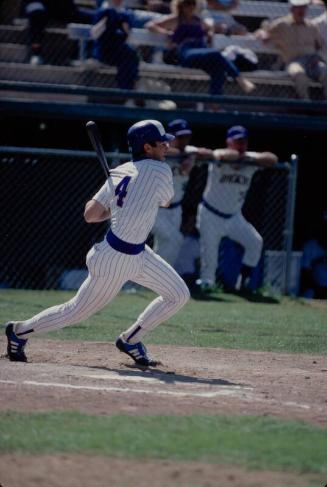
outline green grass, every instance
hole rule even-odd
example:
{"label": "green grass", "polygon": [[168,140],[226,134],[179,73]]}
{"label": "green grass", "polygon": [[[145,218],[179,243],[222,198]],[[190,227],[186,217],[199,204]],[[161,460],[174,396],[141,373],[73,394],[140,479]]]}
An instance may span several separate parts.
{"label": "green grass", "polygon": [[[300,300],[282,298],[279,303],[250,302],[234,295],[218,293],[209,301],[192,300],[176,315],[149,335],[146,342],[189,346],[239,348],[253,350],[327,354],[327,328],[326,309],[311,306]],[[118,334],[132,324],[136,317],[155,296],[149,292],[141,292],[133,295],[121,293],[105,308],[86,321],[47,335],[57,339],[113,341]],[[17,320],[26,319],[48,307],[69,300],[75,293],[60,291],[44,291],[0,290],[0,317],[2,324],[10,319]]]}
{"label": "green grass", "polygon": [[20,452],[37,454],[60,452],[82,452],[128,458],[195,460],[216,463],[230,463],[252,469],[274,469],[298,472],[327,473],[327,431],[299,422],[288,422],[270,418],[243,416],[230,417],[226,416],[186,416],[178,417],[166,416],[132,417],[124,415],[104,416],[93,416],[77,413],[39,413],[25,414],[13,412],[2,413],[0,415],[0,452]]}

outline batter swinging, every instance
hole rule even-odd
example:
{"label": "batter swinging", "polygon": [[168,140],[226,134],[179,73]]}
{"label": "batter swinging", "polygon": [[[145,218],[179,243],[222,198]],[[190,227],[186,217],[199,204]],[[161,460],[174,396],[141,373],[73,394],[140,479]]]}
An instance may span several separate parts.
{"label": "batter swinging", "polygon": [[169,146],[169,142],[175,137],[166,133],[161,123],[155,120],[145,120],[130,126],[127,137],[129,146],[132,153],[132,160],[110,171],[114,187],[114,194],[107,181],[86,205],[84,216],[88,223],[100,222],[111,218],[111,227],[102,243],[95,244],[87,254],[86,261],[89,273],[74,298],[67,302],[47,309],[25,321],[7,323],[6,329],[8,358],[13,361],[27,361],[24,349],[27,342],[27,338],[35,333],[51,331],[80,322],[100,310],[114,298],[127,281],[133,281],[154,291],[160,296],[153,300],[131,326],[118,337],[116,344],[118,349],[132,357],[137,364],[154,367],[158,363],[150,358],[141,340],[144,335],[177,312],[189,300],[189,290],[184,282],[171,266],[144,244],[153,225],[160,206],[168,206],[174,194],[171,168],[164,162]]}

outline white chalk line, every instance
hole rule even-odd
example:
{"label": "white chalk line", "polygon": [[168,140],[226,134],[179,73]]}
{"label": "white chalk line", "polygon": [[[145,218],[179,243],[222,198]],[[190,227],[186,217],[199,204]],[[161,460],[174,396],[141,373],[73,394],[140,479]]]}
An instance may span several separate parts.
{"label": "white chalk line", "polygon": [[[177,397],[200,397],[204,398],[233,397],[243,400],[253,402],[263,402],[267,404],[279,404],[289,408],[311,409],[311,405],[298,403],[294,401],[280,401],[274,398],[262,397],[254,392],[252,387],[236,385],[212,384],[199,383],[195,380],[193,383],[180,381],[172,382],[166,381],[158,376],[144,376],[129,374],[126,375],[115,372],[91,373],[89,367],[78,367],[77,371],[75,366],[58,367],[57,365],[50,366],[49,363],[44,372],[40,375],[47,376],[61,372],[60,382],[35,381],[19,379],[17,381],[13,380],[0,380],[0,383],[6,384],[68,389],[123,393],[147,394],[158,395],[167,395]],[[131,382],[139,382],[148,383],[150,387],[147,389],[124,386],[100,385],[76,385],[64,382],[66,380],[72,378],[76,380],[82,377],[98,380],[103,380]],[[40,374],[39,364],[36,364],[33,370],[33,364],[29,364],[29,370],[38,375]],[[168,387],[178,388],[178,390],[169,390]],[[203,390],[206,386],[208,390]],[[156,385],[162,388],[155,387]]]}
{"label": "white chalk line", "polygon": [[238,386],[218,386],[220,387],[225,387],[215,391],[202,392],[190,391],[172,391],[161,389],[141,389],[130,387],[106,386],[96,386],[78,385],[63,383],[41,382],[26,380],[20,381],[4,380],[0,380],[0,383],[14,385],[22,385],[40,387],[60,388],[64,389],[83,390],[123,393],[147,394],[158,395],[167,395],[177,397],[188,397],[215,398],[221,396],[235,396],[243,400],[258,402],[263,402],[273,404],[279,404],[284,406],[309,410],[311,406],[290,401],[283,402],[272,399],[262,398],[252,393],[245,391]]}
{"label": "white chalk line", "polygon": [[64,383],[41,382],[25,380],[17,382],[8,380],[0,380],[0,383],[16,385],[29,385],[39,387],[45,387],[69,389],[82,390],[86,390],[106,392],[131,393],[141,394],[164,395],[169,395],[177,397],[185,397],[190,396],[194,397],[211,398],[223,396],[239,395],[239,391],[226,389],[212,392],[203,392],[187,391],[183,392],[179,391],[159,390],[142,389],[126,387],[110,386],[96,386],[76,385]]}

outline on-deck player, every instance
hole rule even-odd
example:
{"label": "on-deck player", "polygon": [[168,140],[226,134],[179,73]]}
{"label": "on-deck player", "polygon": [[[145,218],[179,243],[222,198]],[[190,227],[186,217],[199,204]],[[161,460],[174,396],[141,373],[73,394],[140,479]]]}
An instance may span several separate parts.
{"label": "on-deck player", "polygon": [[182,221],[182,203],[190,174],[196,160],[203,159],[212,159],[213,154],[211,149],[190,145],[190,141],[192,136],[192,131],[187,121],[183,119],[175,119],[168,124],[167,131],[175,137],[170,146],[168,153],[169,158],[168,163],[172,169],[174,188],[174,196],[169,207],[159,209],[157,217],[152,232],[154,236],[154,248],[157,253],[173,266],[175,265],[181,248],[183,243],[184,237],[180,229]]}
{"label": "on-deck player", "polygon": [[200,278],[197,283],[203,291],[211,291],[215,286],[218,250],[221,239],[226,236],[244,246],[244,252],[241,271],[236,283],[236,290],[247,288],[253,270],[259,262],[263,244],[263,239],[254,227],[243,216],[241,210],[253,176],[260,167],[271,167],[278,162],[277,156],[270,152],[248,152],[248,130],[242,126],[233,126],[227,130],[226,148],[213,151],[215,162],[209,164],[208,177],[202,200],[198,209],[197,224],[200,234],[200,245],[201,265]]}
{"label": "on-deck player", "polygon": [[145,242],[154,223],[159,206],[169,206],[174,193],[171,168],[164,162],[170,142],[174,137],[166,132],[161,123],[155,120],[145,120],[132,125],[128,131],[127,137],[133,160],[121,165],[110,171],[115,191],[111,192],[108,180],[86,205],[84,215],[86,222],[93,223],[111,219],[111,226],[103,241],[94,245],[87,254],[86,261],[89,274],[75,296],[68,302],[47,309],[25,321],[9,322],[6,327],[8,358],[13,361],[27,361],[24,349],[28,338],[38,332],[46,332],[77,323],[88,318],[109,303],[118,293],[126,281],[131,280],[154,291],[159,296],[149,304],[132,325],[119,336],[116,343],[118,349],[132,357],[137,364],[154,366],[158,363],[150,358],[141,340],[150,331],[177,312],[189,300],[189,290],[182,279],[173,268],[147,246]]}

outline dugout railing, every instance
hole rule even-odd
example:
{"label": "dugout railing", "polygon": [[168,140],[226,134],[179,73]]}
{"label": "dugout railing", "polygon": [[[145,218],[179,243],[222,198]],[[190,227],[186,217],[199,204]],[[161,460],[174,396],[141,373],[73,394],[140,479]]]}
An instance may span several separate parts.
{"label": "dugout railing", "polygon": [[[0,174],[2,185],[0,200],[1,242],[0,265],[0,286],[12,288],[55,289],[75,289],[86,276],[85,255],[93,243],[101,239],[107,229],[107,223],[89,225],[84,222],[83,211],[86,202],[104,182],[103,172],[93,152],[51,149],[0,147]],[[264,251],[254,277],[256,285],[264,286],[270,290],[288,294],[296,294],[299,274],[299,254],[292,251],[293,230],[296,192],[297,159],[294,155],[289,162],[278,164],[276,168],[261,170],[255,175],[244,205],[244,214],[264,237]],[[198,240],[195,224],[196,211],[205,185],[207,174],[207,163],[195,166],[192,172],[183,202],[183,217],[182,230],[184,234]],[[224,279],[232,283],[238,272],[243,249],[225,240],[220,247],[217,280]],[[110,165],[117,165],[128,159],[129,155],[111,151],[107,156]],[[152,245],[151,235],[148,243]]]}

